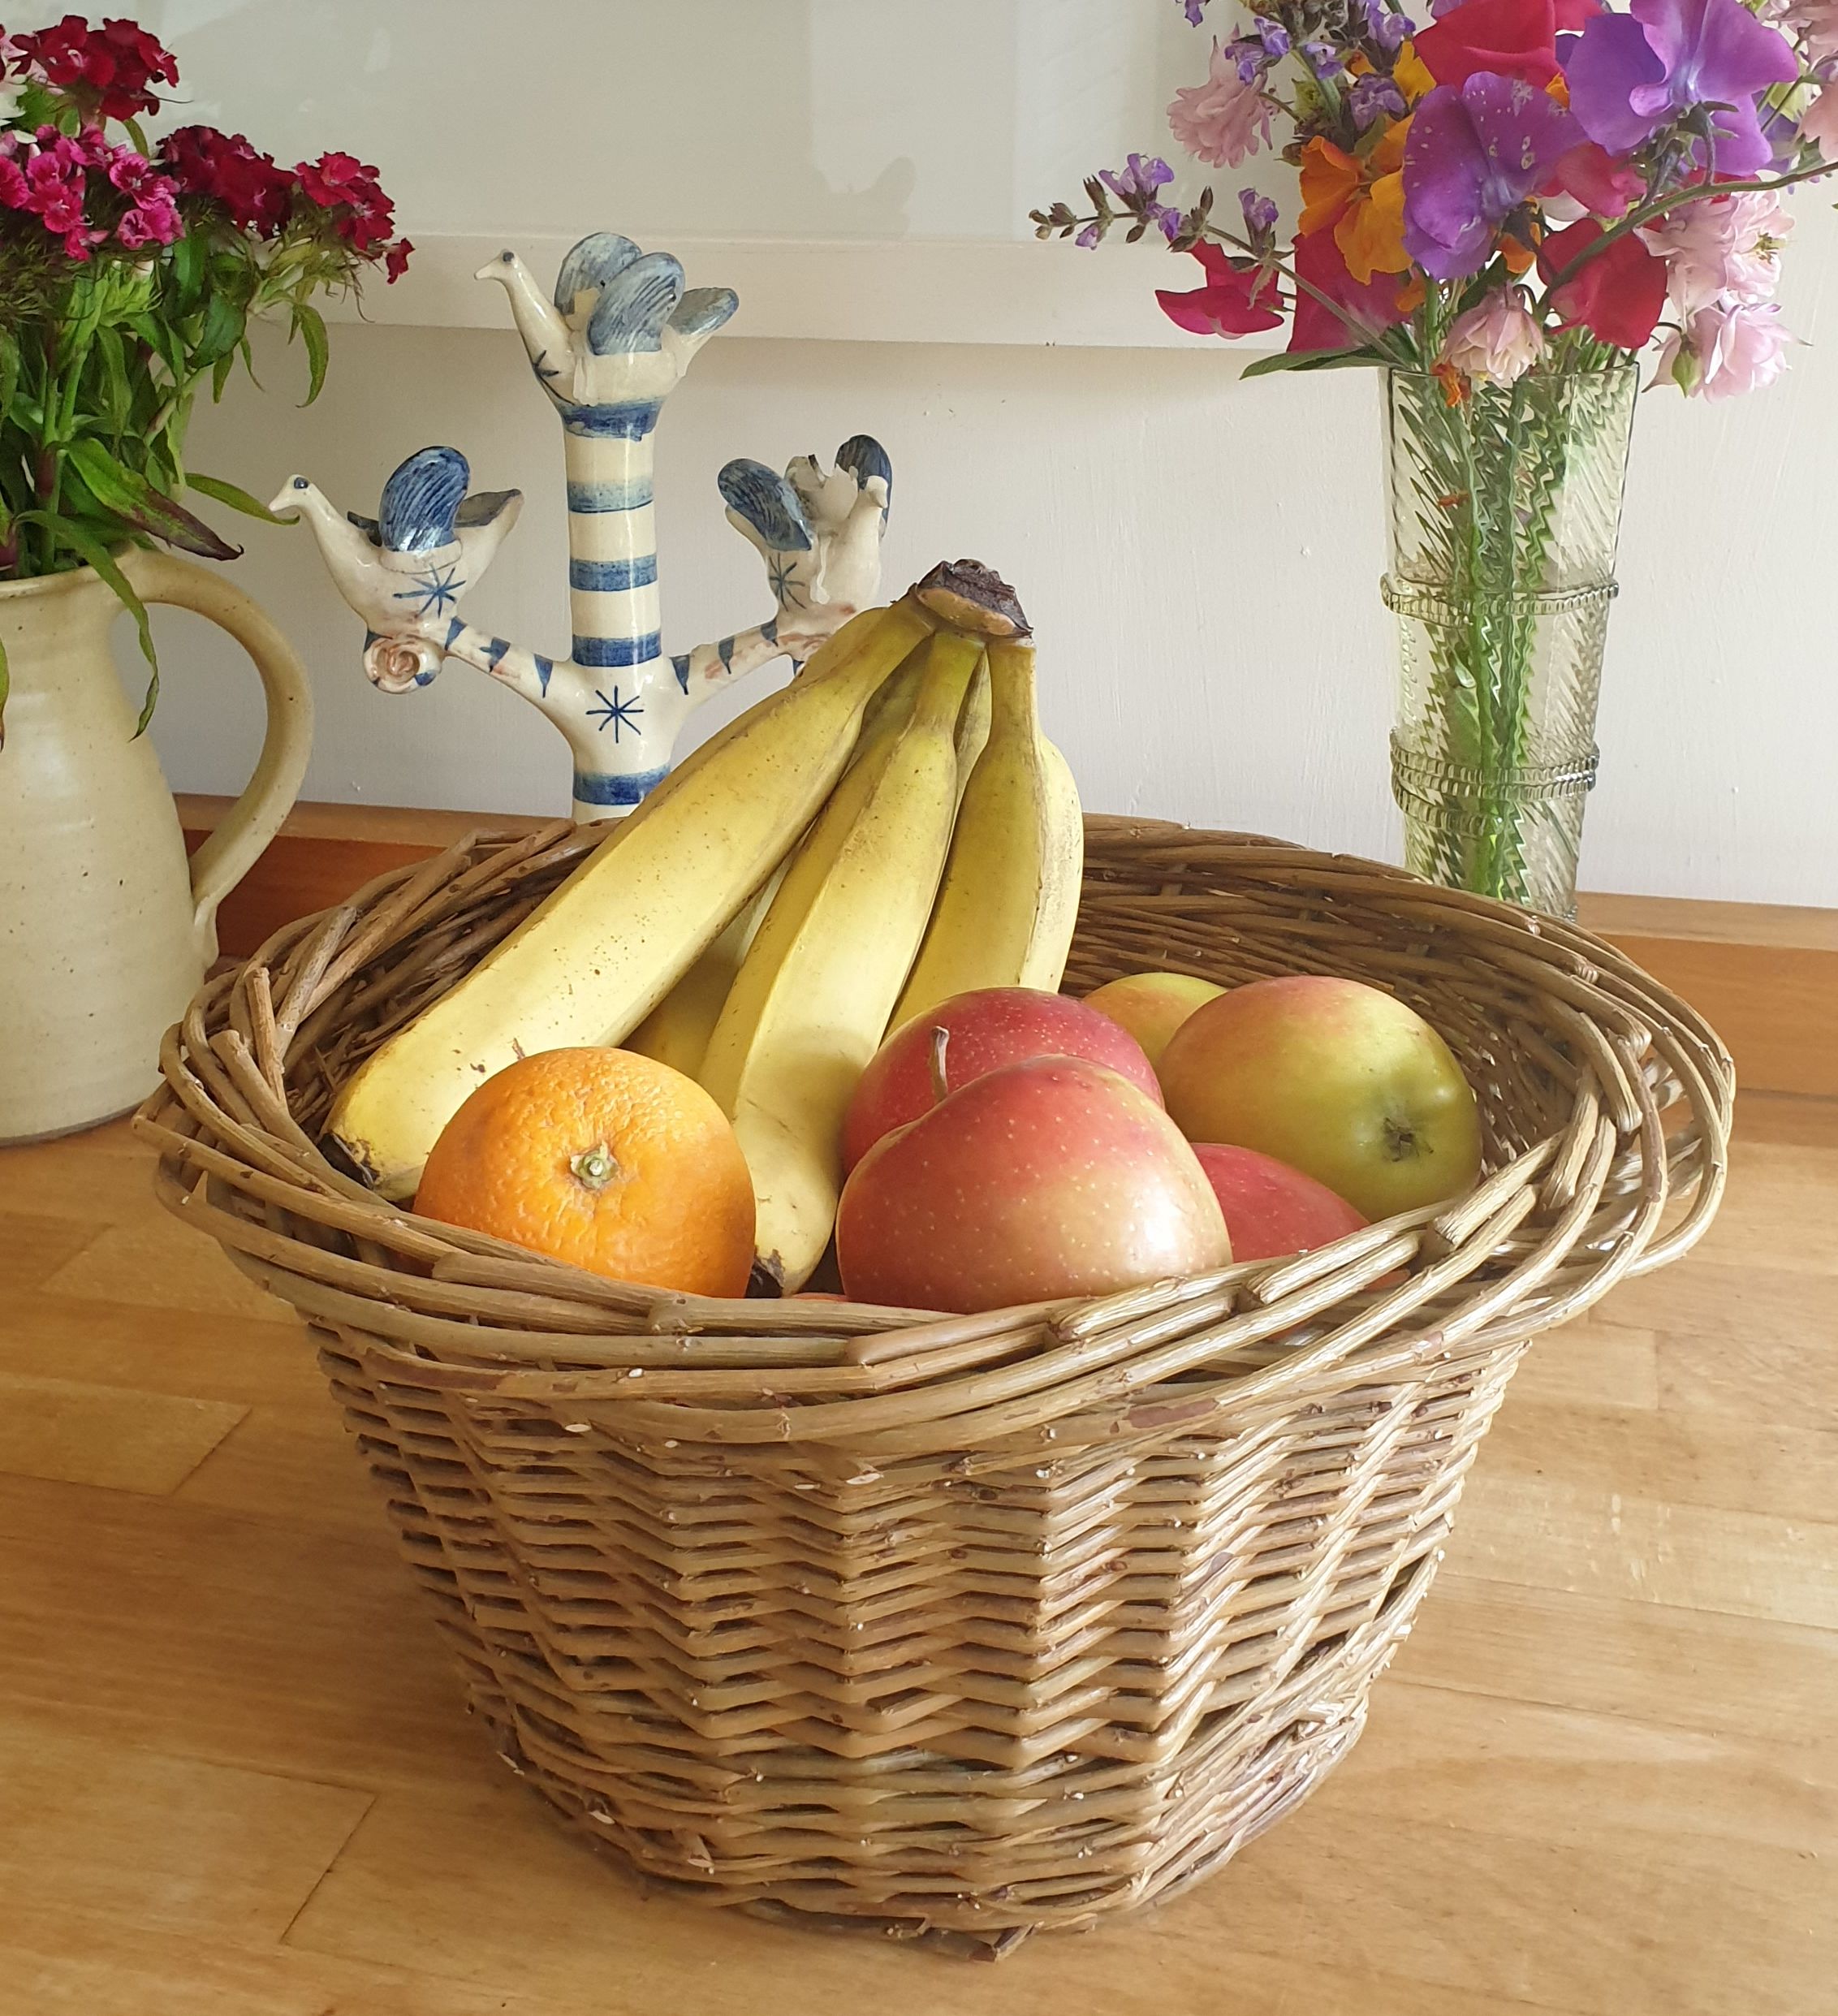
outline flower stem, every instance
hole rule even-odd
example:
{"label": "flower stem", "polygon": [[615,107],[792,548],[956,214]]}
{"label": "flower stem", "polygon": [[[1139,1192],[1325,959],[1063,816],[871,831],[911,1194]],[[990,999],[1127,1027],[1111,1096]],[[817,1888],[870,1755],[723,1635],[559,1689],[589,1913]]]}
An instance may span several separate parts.
{"label": "flower stem", "polygon": [[1583,266],[1605,252],[1611,244],[1650,219],[1684,204],[1719,197],[1733,193],[1773,191],[1838,171],[1838,164],[1821,162],[1810,167],[1774,178],[1760,178],[1716,183],[1696,183],[1660,195],[1629,211],[1552,276],[1547,284],[1547,295],[1568,283]]}

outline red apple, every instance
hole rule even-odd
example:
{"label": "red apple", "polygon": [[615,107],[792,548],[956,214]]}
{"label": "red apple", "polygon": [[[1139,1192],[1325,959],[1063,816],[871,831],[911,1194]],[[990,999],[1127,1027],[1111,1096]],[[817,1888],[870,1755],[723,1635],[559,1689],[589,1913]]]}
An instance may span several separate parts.
{"label": "red apple", "polygon": [[836,1250],[845,1289],[854,1299],[966,1313],[1065,1297],[1101,1295],[1146,1280],[1208,1271],[1229,1263],[1232,1248],[1218,1202],[1193,1150],[1157,1103],[1113,1069],[1081,1059],[1048,1055],[983,1073],[870,1148],[848,1178],[839,1206]]}
{"label": "red apple", "polygon": [[1168,1111],[1190,1140],[1253,1148],[1302,1170],[1373,1220],[1453,1197],[1473,1185],[1480,1168],[1481,1135],[1476,1099],[1446,1043],[1426,1021],[1393,995],[1353,980],[1324,975],[1293,975],[1247,983],[1199,1008],[1170,1038],[1159,1071]]}
{"label": "red apple", "polygon": [[1129,975],[1107,982],[1084,998],[1087,1004],[1108,1016],[1135,1038],[1152,1065],[1155,1065],[1176,1030],[1200,1006],[1225,991],[1215,983],[1187,974],[1163,971],[1150,971]]}
{"label": "red apple", "polygon": [[1134,1038],[1102,1012],[1068,997],[1033,989],[1013,987],[978,990],[956,995],[929,1012],[912,1018],[887,1039],[862,1074],[846,1118],[843,1143],[844,1169],[852,1169],[878,1138],[929,1112],[938,1099],[932,1079],[933,1030],[948,1031],[947,1090],[956,1092],[985,1073],[1046,1055],[1070,1056],[1107,1065],[1133,1082],[1159,1106],[1163,1099],[1154,1072]]}
{"label": "red apple", "polygon": [[1307,1174],[1253,1150],[1215,1144],[1195,1144],[1193,1152],[1208,1176],[1224,1215],[1236,1262],[1244,1262],[1297,1254],[1312,1250],[1365,1226],[1369,1221],[1346,1201]]}

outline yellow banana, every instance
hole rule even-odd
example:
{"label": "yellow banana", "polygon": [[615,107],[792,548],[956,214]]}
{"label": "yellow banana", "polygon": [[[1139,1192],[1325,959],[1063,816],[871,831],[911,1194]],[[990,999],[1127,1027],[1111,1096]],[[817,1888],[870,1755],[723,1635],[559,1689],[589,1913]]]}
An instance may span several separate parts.
{"label": "yellow banana", "polygon": [[1063,756],[1040,732],[1035,697],[1033,646],[1025,637],[991,640],[987,648],[992,715],[989,738],[965,788],[944,877],[923,945],[891,1020],[895,1027],[965,990],[1000,986],[1058,988],[1076,923],[1082,872],[1084,831],[1076,789]]}
{"label": "yellow banana", "polygon": [[432,1144],[472,1088],[520,1056],[571,1044],[616,1043],[631,1032],[743,907],[816,814],[848,760],[866,700],[937,624],[911,594],[889,607],[854,618],[813,657],[800,678],[744,714],[684,760],[552,895],[460,983],[378,1049],[343,1087],[330,1115],[330,1138],[386,1197],[410,1197]]}
{"label": "yellow banana", "polygon": [[754,1179],[758,1269],[786,1293],[796,1289],[816,1267],[830,1239],[842,1180],[840,1138],[844,1112],[863,1068],[877,1048],[925,929],[949,844],[958,784],[955,735],[965,691],[982,647],[978,639],[942,632],[925,647],[923,680],[908,719],[899,721],[897,706],[883,710],[876,742],[846,774],[797,853],[733,984],[702,1062],[701,1081],[732,1120]]}
{"label": "yellow banana", "polygon": [[958,796],[960,805],[975,766],[988,741],[991,726],[990,681],[986,661],[980,663],[972,678],[959,719],[956,741],[959,774]]}

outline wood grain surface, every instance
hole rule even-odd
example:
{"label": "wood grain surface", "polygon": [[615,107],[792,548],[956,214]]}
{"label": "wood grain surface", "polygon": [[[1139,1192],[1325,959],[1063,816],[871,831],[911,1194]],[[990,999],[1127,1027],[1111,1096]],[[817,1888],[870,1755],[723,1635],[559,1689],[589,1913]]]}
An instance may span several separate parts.
{"label": "wood grain surface", "polygon": [[554,1828],[460,1711],[458,1690],[293,1319],[153,1203],[147,1156],[120,1127],[0,1156],[0,2011],[31,2016],[749,2016],[774,2006],[826,2016],[1821,2016],[1838,2001],[1838,1105],[1751,1095],[1741,1105],[1729,1203],[1698,1253],[1533,1347],[1473,1474],[1443,1572],[1348,1761],[1314,1798],[1209,1883],[1141,1918],[1087,1936],[1039,1938],[995,1968],[855,1938],[826,1938],[644,1896]]}

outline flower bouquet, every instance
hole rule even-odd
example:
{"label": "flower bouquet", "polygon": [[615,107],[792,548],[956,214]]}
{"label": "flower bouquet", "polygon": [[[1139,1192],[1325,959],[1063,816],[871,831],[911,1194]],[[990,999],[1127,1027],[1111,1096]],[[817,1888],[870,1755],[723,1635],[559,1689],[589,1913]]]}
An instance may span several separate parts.
{"label": "flower bouquet", "polygon": [[[397,278],[412,248],[393,233],[393,209],[370,167],[335,151],[287,170],[241,136],[190,123],[152,143],[140,123],[162,109],[157,87],[178,84],[173,55],[131,19],[109,19],[97,28],[73,14],[41,32],[0,37],[0,584],[92,567],[133,614],[153,675],[140,723],[151,714],[158,677],[143,602],[118,563],[122,548],[153,540],[220,559],[238,553],[180,501],[188,488],[261,517],[270,514],[235,485],[187,470],[182,454],[188,417],[201,382],[220,395],[239,359],[248,367],[249,321],[278,314],[305,348],[310,400],[320,391],[328,355],[326,327],[310,297],[322,289],[349,289],[370,266]],[[0,655],[0,710],[6,697],[6,667]]]}
{"label": "flower bouquet", "polygon": [[[1441,0],[1422,24],[1391,0],[1275,0],[1237,32],[1214,41],[1205,80],[1177,93],[1168,114],[1175,138],[1209,166],[1238,168],[1288,125],[1281,158],[1298,172],[1299,214],[1288,233],[1270,195],[1247,187],[1223,223],[1210,188],[1183,205],[1167,162],[1141,155],[1086,182],[1085,209],[1059,203],[1032,214],[1039,232],[1091,246],[1120,227],[1133,241],[1154,231],[1202,269],[1197,288],[1158,291],[1162,309],[1184,329],[1234,338],[1289,327],[1286,349],[1251,363],[1245,374],[1373,365],[1385,372],[1391,564],[1383,591],[1400,623],[1403,693],[1392,758],[1410,867],[1437,880],[1565,915],[1573,911],[1584,796],[1594,775],[1594,719],[1639,358],[1653,351],[1656,379],[1713,399],[1770,382],[1785,368],[1788,339],[1774,299],[1788,185],[1832,171],[1838,149],[1838,0],[1633,0],[1624,13],[1588,0]],[[1182,0],[1189,22],[1205,21],[1210,0]]]}

